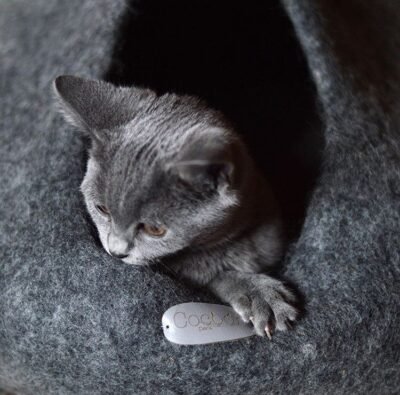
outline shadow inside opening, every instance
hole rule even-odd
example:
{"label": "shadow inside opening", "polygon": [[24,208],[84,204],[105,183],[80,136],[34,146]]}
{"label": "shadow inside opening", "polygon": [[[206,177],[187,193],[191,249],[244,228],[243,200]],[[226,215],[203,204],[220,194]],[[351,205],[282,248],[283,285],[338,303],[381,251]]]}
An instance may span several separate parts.
{"label": "shadow inside opening", "polygon": [[280,202],[289,238],[296,237],[303,223],[307,202],[319,171],[324,142],[316,102],[316,90],[311,80],[304,55],[297,40],[290,20],[277,0],[250,0],[245,3],[232,0],[150,0],[144,1],[130,0],[119,26],[111,64],[104,79],[119,85],[136,85],[153,89],[158,93],[172,92],[196,95],[204,99],[213,107],[223,112],[234,125],[246,143],[258,165],[270,181]]}

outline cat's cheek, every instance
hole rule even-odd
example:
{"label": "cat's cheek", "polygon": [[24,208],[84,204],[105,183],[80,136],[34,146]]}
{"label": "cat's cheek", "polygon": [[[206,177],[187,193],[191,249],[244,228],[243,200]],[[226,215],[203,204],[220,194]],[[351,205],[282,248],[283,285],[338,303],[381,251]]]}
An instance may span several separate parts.
{"label": "cat's cheek", "polygon": [[108,234],[104,233],[103,234],[99,232],[99,237],[102,245],[105,251],[110,255],[112,255],[111,254],[108,248],[107,235]]}
{"label": "cat's cheek", "polygon": [[110,255],[112,255],[111,254],[108,247],[108,236],[110,229],[109,230],[110,227],[108,223],[104,224],[103,221],[99,221],[93,218],[97,228],[99,236],[100,241],[105,251]]}

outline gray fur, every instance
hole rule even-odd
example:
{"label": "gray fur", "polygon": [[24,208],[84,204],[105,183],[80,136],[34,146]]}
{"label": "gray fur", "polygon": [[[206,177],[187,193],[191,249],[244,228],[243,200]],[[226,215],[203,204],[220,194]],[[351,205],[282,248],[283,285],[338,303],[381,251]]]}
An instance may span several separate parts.
{"label": "gray fur", "polygon": [[[277,205],[267,183],[261,176],[239,138],[221,114],[212,110],[196,98],[171,94],[157,96],[151,91],[138,88],[117,88],[108,83],[61,75],[55,80],[54,87],[66,119],[75,126],[86,131],[92,138],[87,171],[81,187],[88,210],[98,230],[104,250],[129,264],[146,265],[161,261],[174,273],[199,285],[206,285],[225,301],[229,302],[238,298],[251,298],[253,307],[251,312],[259,335],[266,335],[259,327],[270,325],[269,336],[273,329],[287,329],[286,321],[296,319],[295,309],[289,304],[295,300],[294,296],[285,302],[285,292],[274,291],[277,286],[285,290],[285,286],[277,280],[262,281],[259,274],[277,262],[282,252],[281,222]],[[163,237],[151,237],[142,230],[143,224],[162,226],[167,230]],[[98,205],[107,207],[111,215],[105,215],[97,209]],[[233,307],[243,315],[242,310],[233,302]],[[261,304],[267,306],[262,309],[256,307]]]}

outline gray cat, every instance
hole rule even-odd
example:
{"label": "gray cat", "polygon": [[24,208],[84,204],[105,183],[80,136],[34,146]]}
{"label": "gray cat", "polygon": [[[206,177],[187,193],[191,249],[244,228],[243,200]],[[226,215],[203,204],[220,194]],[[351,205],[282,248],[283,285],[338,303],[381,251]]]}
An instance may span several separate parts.
{"label": "gray cat", "polygon": [[278,207],[268,185],[259,172],[238,136],[222,114],[209,108],[197,98],[172,94],[159,96],[147,89],[117,87],[105,82],[89,80],[71,76],[61,76],[54,81],[54,88],[64,116],[71,124],[87,133],[92,141],[86,175],[81,186],[87,208],[97,228],[103,248],[111,255],[129,264],[146,265],[160,261],[178,276],[199,285],[206,286],[224,301],[230,303],[245,322],[251,320],[258,335],[271,337],[274,330],[287,330],[298,316],[295,295],[279,280],[260,273],[274,265],[281,256],[282,248],[281,222]]}

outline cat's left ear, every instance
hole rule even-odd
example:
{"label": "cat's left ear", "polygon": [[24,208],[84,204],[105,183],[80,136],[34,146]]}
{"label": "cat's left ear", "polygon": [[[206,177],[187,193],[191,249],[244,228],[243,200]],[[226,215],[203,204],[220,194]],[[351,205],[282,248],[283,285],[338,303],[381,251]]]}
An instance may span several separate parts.
{"label": "cat's left ear", "polygon": [[90,80],[78,77],[65,75],[57,77],[54,81],[53,85],[55,93],[60,103],[62,113],[68,122],[93,136],[98,137],[102,135],[99,131],[108,130],[125,124],[133,118],[135,113],[134,108],[135,92],[129,88],[119,88],[107,82],[94,80]]}
{"label": "cat's left ear", "polygon": [[176,161],[168,164],[167,168],[179,177],[185,183],[196,189],[201,189],[205,187],[215,189],[228,186],[233,183],[234,172],[234,168],[232,146],[225,134],[224,131],[218,128],[213,128],[199,134],[199,136],[193,137],[185,143],[180,156]]}

